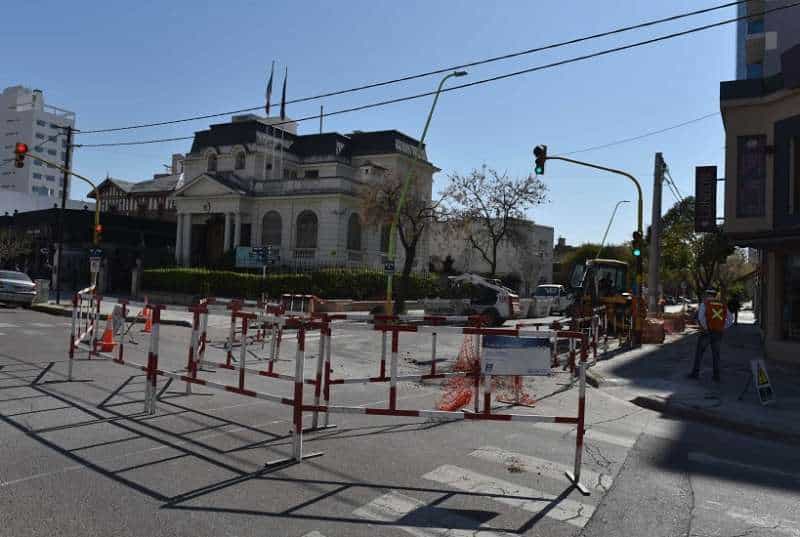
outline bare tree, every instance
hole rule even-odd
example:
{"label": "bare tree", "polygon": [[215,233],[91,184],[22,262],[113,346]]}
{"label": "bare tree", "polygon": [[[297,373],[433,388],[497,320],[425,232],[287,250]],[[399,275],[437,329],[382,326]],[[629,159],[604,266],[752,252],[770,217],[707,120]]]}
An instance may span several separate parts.
{"label": "bare tree", "polygon": [[[414,176],[401,211],[397,229],[399,238],[404,250],[404,260],[396,299],[394,307],[396,313],[403,311],[408,293],[410,277],[417,254],[418,246],[428,227],[439,216],[442,200],[431,200],[429,185],[417,175]],[[403,179],[396,174],[388,173],[381,180],[368,183],[361,188],[360,197],[364,218],[367,224],[380,228],[382,236],[382,247],[388,245],[388,233],[398,205],[403,185]]]}
{"label": "bare tree", "polygon": [[516,221],[524,218],[527,210],[546,201],[546,187],[537,177],[532,175],[518,179],[511,178],[505,173],[501,174],[493,169],[479,171],[474,169],[469,175],[453,174],[449,176],[449,183],[443,195],[449,200],[453,225],[462,227],[469,243],[489,265],[491,277],[495,275],[497,268],[499,244],[504,241],[517,242],[519,230]]}

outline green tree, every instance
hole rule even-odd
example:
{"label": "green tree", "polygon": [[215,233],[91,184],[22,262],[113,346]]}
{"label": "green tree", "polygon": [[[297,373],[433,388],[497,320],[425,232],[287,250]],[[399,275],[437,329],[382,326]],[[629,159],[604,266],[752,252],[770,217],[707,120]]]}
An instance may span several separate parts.
{"label": "green tree", "polygon": [[677,203],[662,217],[661,256],[661,277],[666,289],[671,289],[675,292],[683,281],[690,283],[698,297],[704,289],[724,284],[720,280],[720,267],[735,250],[734,246],[720,230],[706,233],[698,233],[694,231],[694,197],[688,197]]}

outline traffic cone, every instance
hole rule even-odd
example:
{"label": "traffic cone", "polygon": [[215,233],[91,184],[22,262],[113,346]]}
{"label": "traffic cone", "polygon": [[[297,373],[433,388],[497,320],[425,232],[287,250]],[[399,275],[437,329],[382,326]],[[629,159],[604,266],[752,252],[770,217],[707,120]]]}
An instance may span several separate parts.
{"label": "traffic cone", "polygon": [[151,333],[152,329],[152,316],[150,308],[145,307],[144,313],[145,325],[141,332],[147,333]]}
{"label": "traffic cone", "polygon": [[100,351],[107,353],[113,351],[115,344],[113,340],[113,331],[112,316],[109,314],[107,317],[107,322],[102,338],[100,345]]}

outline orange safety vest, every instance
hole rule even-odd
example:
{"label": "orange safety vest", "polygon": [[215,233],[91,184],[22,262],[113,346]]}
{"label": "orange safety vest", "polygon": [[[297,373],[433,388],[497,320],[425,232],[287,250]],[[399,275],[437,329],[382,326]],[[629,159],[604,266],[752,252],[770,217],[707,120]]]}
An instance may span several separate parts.
{"label": "orange safety vest", "polygon": [[708,299],[704,301],[705,309],[706,323],[709,331],[714,332],[723,332],[725,328],[725,324],[727,316],[727,306],[722,302],[715,300]]}

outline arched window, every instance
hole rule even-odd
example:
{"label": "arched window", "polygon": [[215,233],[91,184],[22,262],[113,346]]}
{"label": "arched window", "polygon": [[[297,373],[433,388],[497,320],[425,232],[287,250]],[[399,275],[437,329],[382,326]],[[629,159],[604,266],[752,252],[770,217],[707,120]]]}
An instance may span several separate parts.
{"label": "arched window", "polygon": [[217,158],[216,154],[212,153],[210,153],[207,157],[207,171],[212,172],[216,172],[217,170]]}
{"label": "arched window", "polygon": [[347,232],[347,246],[348,250],[360,251],[362,243],[361,234],[361,223],[358,214],[352,213],[349,218]]}
{"label": "arched window", "polygon": [[280,247],[281,243],[282,225],[281,215],[276,211],[270,211],[265,214],[262,220],[262,237],[261,242],[263,246],[273,246]]}
{"label": "arched window", "polygon": [[391,224],[383,224],[380,229],[380,251],[386,253],[389,249],[389,242],[391,228]]}
{"label": "arched window", "polygon": [[246,156],[244,151],[240,151],[235,154],[235,161],[234,168],[237,170],[241,170],[245,168]]}
{"label": "arched window", "polygon": [[297,218],[297,222],[296,248],[317,248],[317,243],[318,220],[315,213],[309,210],[307,210],[300,213]]}

